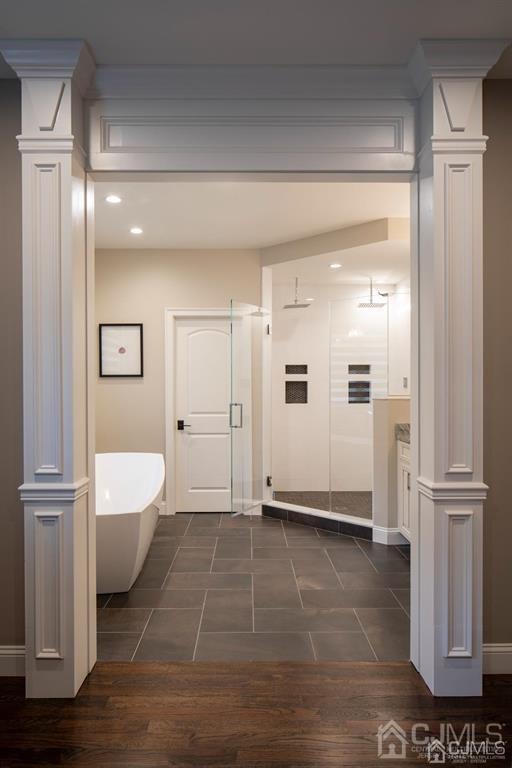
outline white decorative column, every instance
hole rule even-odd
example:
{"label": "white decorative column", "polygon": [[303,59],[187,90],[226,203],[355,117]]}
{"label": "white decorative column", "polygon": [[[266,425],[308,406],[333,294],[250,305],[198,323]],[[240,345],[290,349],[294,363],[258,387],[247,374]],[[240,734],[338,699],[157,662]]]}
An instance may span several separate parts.
{"label": "white decorative column", "polygon": [[501,41],[422,41],[411,60],[410,70],[421,95],[419,129],[419,173],[417,189],[419,236],[418,280],[419,284],[419,406],[417,422],[418,457],[416,509],[414,517],[413,597],[412,616],[417,619],[417,631],[413,636],[412,658],[434,695],[480,696],[482,684],[482,517],[486,491],[482,471],[482,159],[487,139],[482,134],[482,81],[505,47]]}
{"label": "white decorative column", "polygon": [[4,41],[0,43],[1,52],[22,80],[22,134],[18,137],[22,160],[24,371],[24,482],[20,490],[25,512],[26,685],[27,697],[74,697],[95,660],[94,633],[95,576],[91,555],[94,534],[88,500],[90,451],[87,432],[86,213],[86,175],[84,171],[82,96],[95,68],[87,47],[80,41]]}

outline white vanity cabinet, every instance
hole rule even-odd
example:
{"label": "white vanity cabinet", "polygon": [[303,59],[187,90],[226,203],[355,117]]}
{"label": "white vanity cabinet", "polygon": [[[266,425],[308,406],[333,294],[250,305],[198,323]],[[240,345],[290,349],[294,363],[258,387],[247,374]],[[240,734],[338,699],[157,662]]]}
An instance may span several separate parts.
{"label": "white vanity cabinet", "polygon": [[411,478],[410,455],[410,445],[398,439],[397,444],[397,499],[398,527],[403,536],[410,540],[410,500]]}

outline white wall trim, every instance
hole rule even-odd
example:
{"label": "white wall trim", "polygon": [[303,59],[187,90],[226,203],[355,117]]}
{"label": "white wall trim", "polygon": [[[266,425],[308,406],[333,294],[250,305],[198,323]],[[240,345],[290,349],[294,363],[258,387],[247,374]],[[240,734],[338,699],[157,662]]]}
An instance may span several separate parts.
{"label": "white wall trim", "polygon": [[470,76],[481,79],[485,77],[490,68],[494,65],[511,41],[504,39],[424,39],[419,41],[408,65],[409,74],[420,96],[431,81],[432,77],[463,78]]}
{"label": "white wall trim", "polygon": [[473,545],[473,510],[446,509],[443,514],[444,530],[443,543],[444,549],[443,578],[445,590],[443,608],[443,640],[444,650],[443,655],[447,658],[473,657],[473,590],[474,568]]}
{"label": "white wall trim", "polygon": [[73,502],[77,500],[82,496],[88,493],[90,481],[87,476],[73,483],[46,483],[42,484],[36,483],[24,483],[19,489],[21,502],[54,502],[58,503],[67,502]]}
{"label": "white wall trim", "polygon": [[388,545],[398,545],[409,544],[409,542],[401,532],[399,528],[388,528],[373,525],[373,541],[377,543]]}
{"label": "white wall trim", "polygon": [[9,39],[5,38],[0,40],[0,49],[7,63],[15,70],[19,78],[69,79],[73,78],[82,96],[88,88],[95,70],[95,63],[90,48],[82,39],[62,39],[58,41],[50,39]]}
{"label": "white wall trim", "polygon": [[440,502],[479,501],[485,500],[487,496],[488,486],[482,482],[433,482],[424,477],[417,477],[418,490],[420,494],[431,500]]}
{"label": "white wall trim", "polygon": [[64,594],[63,573],[64,541],[64,519],[62,511],[37,511],[33,512],[34,524],[34,535],[35,609],[34,621],[35,633],[34,655],[36,659],[62,659],[64,654],[63,639],[65,634],[64,619]]}
{"label": "white wall trim", "polygon": [[25,676],[25,646],[20,645],[16,646],[4,645],[6,646],[0,646],[0,677],[15,676]]}
{"label": "white wall trim", "polygon": [[334,167],[339,171],[352,172],[381,171],[410,172],[414,170],[416,153],[415,102],[404,99],[324,99],[312,94],[308,99],[255,98],[251,95],[235,99],[195,98],[167,99],[101,99],[88,103],[89,164],[93,171],[189,171],[284,172],[331,171]]}
{"label": "white wall trim", "polygon": [[484,674],[512,674],[512,643],[487,643],[483,645],[483,670]]}

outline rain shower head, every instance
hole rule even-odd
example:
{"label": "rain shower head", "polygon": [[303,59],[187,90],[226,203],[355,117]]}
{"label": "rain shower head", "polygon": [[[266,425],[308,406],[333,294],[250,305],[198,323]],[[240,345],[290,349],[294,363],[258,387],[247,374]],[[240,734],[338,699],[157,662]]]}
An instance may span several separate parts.
{"label": "rain shower head", "polygon": [[295,298],[293,303],[283,305],[283,309],[299,309],[306,308],[310,306],[310,302],[299,302],[298,295],[298,279],[296,276],[295,281]]}
{"label": "rain shower head", "polygon": [[385,302],[373,302],[373,281],[370,277],[370,302],[360,302],[358,305],[359,308],[381,308],[385,306]]}

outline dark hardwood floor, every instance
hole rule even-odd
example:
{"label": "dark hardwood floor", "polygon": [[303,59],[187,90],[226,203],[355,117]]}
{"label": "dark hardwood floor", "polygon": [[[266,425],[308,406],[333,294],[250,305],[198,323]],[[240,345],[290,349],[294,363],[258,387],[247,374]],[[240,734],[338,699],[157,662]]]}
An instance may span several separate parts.
{"label": "dark hardwood floor", "polygon": [[[414,722],[427,723],[431,734],[439,734],[442,723],[450,723],[459,732],[465,723],[475,723],[478,736],[484,733],[487,722],[504,724],[504,738],[512,739],[512,676],[486,677],[483,698],[434,699],[409,663],[392,663],[184,662],[176,663],[99,663],[74,700],[23,700],[23,679],[0,679],[0,767],[17,768],[24,766],[87,766],[91,768],[207,768],[319,768],[408,766],[428,764],[408,748],[405,759],[378,759],[376,730],[392,718],[409,734]],[[511,751],[508,743],[506,760],[491,759],[481,765],[511,766]]]}

